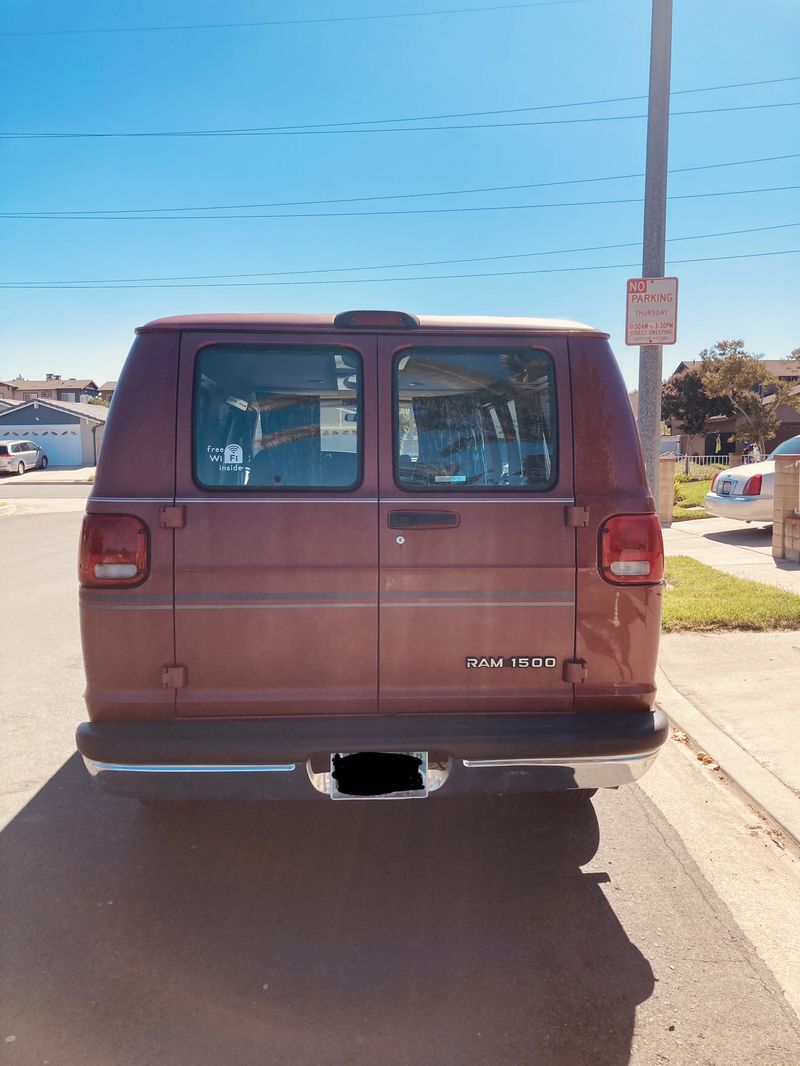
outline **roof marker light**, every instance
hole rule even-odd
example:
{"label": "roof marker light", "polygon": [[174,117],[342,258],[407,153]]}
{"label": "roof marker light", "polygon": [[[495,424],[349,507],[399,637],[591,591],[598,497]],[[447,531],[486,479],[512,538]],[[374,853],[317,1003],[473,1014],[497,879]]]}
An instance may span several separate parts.
{"label": "roof marker light", "polygon": [[353,310],[339,313],[334,318],[334,327],[338,329],[349,328],[397,329],[417,329],[420,324],[418,318],[407,313],[398,311],[374,310]]}

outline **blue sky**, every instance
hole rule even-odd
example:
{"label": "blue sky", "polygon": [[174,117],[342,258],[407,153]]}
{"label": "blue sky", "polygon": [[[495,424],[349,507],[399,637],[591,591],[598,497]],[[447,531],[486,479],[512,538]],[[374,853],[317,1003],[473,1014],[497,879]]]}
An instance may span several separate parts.
{"label": "blue sky", "polygon": [[[498,0],[298,0],[294,3],[143,0],[126,8],[91,2],[70,6],[46,0],[3,4],[0,46],[6,89],[0,109],[0,133],[119,133],[305,125],[578,104],[574,107],[448,121],[457,125],[582,119],[645,113],[646,99],[590,105],[581,102],[647,94],[650,0],[591,0],[479,12],[276,26],[110,33],[44,34],[40,31],[325,18],[490,6]],[[624,346],[624,282],[640,270],[642,217],[642,203],[431,213],[432,208],[494,207],[640,198],[645,182],[636,176],[620,180],[374,202],[239,210],[239,214],[428,209],[428,213],[332,218],[102,219],[0,218],[0,281],[29,283],[219,275],[368,267],[351,273],[242,279],[293,284],[138,288],[2,289],[0,378],[58,373],[104,380],[117,376],[137,324],[166,314],[224,311],[331,311],[367,306],[433,313],[524,314],[576,318],[608,329],[629,387],[638,381],[638,349]],[[559,182],[644,172],[646,122],[637,119],[414,132],[235,137],[3,139],[0,143],[0,211],[11,213],[112,211],[330,200]],[[672,112],[800,102],[800,80],[693,93],[686,90],[800,76],[800,7],[795,0],[674,0]],[[668,266],[680,278],[679,343],[664,353],[665,372],[720,338],[743,337],[749,349],[778,359],[800,344],[800,255],[783,254]],[[667,237],[676,238],[800,223],[799,190],[699,197],[693,195],[800,185],[800,157],[670,175]],[[673,170],[800,153],[800,107],[770,107],[672,117],[669,165]],[[668,243],[667,260],[750,255],[800,249],[800,226]],[[557,272],[433,280],[418,276],[553,270]],[[482,262],[388,269],[395,264],[509,256]],[[526,257],[538,253],[625,243],[630,247]]]}

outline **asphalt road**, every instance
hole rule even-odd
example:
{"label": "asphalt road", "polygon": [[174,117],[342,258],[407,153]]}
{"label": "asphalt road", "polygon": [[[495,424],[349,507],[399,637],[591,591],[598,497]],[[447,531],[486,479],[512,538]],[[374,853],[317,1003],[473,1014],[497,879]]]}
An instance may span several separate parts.
{"label": "asphalt road", "polygon": [[3,475],[0,479],[0,500],[44,499],[51,500],[79,499],[85,501],[91,490],[91,485],[60,484],[46,485],[40,485],[17,478]]}
{"label": "asphalt road", "polygon": [[[709,850],[730,828],[714,820],[725,803],[729,821],[741,817],[722,788],[670,749],[659,771],[674,825],[639,786],[602,794],[587,811],[567,814],[532,798],[381,803],[195,806],[165,817],[96,792],[72,748],[73,727],[84,715],[74,572],[79,514],[55,504],[39,513],[0,515],[3,615],[0,651],[4,748],[1,850],[3,926],[0,1052],[8,1064],[76,1066],[251,1066],[258,1062],[306,1066],[403,1066],[420,1063],[561,1066],[689,1066],[794,1066],[800,1059],[800,1027],[775,978],[675,829],[685,808],[707,826]],[[786,873],[744,843],[734,846],[734,874],[757,897]],[[768,920],[766,905],[753,928]]]}

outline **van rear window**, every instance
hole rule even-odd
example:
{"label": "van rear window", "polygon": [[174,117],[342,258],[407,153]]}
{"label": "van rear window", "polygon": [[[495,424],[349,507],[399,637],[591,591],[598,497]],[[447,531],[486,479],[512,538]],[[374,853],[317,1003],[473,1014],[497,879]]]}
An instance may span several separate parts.
{"label": "van rear window", "polygon": [[221,345],[203,349],[196,361],[194,400],[194,470],[197,483],[207,488],[279,490],[314,488],[346,489],[354,487],[360,479],[361,365],[359,356],[350,350],[325,347],[287,348]]}
{"label": "van rear window", "polygon": [[407,349],[395,357],[395,477],[402,488],[458,492],[475,487],[485,491],[544,490],[554,486],[557,475],[557,444],[554,369],[550,354],[537,350],[471,350]]}

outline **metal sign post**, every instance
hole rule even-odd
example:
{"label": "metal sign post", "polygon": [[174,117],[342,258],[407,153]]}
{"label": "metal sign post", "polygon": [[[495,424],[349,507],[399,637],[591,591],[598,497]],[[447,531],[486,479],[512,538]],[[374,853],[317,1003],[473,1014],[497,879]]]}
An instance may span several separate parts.
{"label": "metal sign post", "polygon": [[[664,274],[671,50],[672,0],[653,0],[652,13],[650,68],[642,273],[644,278],[662,278]],[[661,415],[662,349],[660,343],[640,346],[638,410],[638,424],[648,481],[657,511],[659,503],[659,462]]]}

